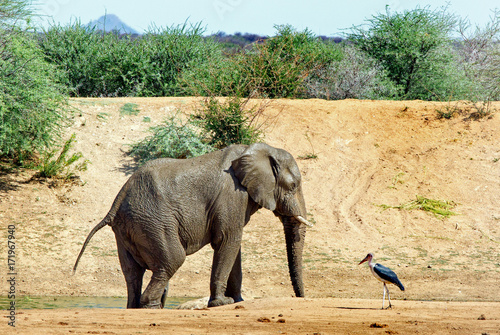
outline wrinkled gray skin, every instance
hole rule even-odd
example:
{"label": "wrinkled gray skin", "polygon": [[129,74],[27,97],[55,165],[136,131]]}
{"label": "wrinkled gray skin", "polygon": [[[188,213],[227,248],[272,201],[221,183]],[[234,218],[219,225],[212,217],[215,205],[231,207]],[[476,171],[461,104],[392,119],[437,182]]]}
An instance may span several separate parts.
{"label": "wrinkled gray skin", "polygon": [[[302,253],[305,235],[305,226],[296,219],[297,214],[306,219],[306,210],[301,187],[301,176],[296,162],[288,152],[259,142],[250,146],[234,145],[221,150],[190,159],[158,159],[147,163],[134,173],[119,192],[108,214],[89,234],[75,263],[74,271],[88,243],[95,232],[107,225],[111,226],[115,234],[120,262],[127,285],[128,297],[127,308],[163,308],[170,278],[183,263],[186,256],[194,253],[210,242],[214,252],[210,286],[209,307],[242,301],[241,292],[242,277],[241,260],[241,245],[243,229],[252,215],[261,207],[267,208],[280,218],[284,226],[289,268],[292,284],[297,297],[304,297],[302,274]],[[141,296],[143,276],[147,268],[153,273],[148,286]]]}

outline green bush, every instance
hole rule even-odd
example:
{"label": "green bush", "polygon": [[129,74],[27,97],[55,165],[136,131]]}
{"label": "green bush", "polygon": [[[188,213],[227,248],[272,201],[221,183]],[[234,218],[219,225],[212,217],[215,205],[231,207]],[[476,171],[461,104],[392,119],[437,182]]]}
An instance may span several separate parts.
{"label": "green bush", "polygon": [[[48,64],[32,35],[18,27],[26,25],[21,22],[29,18],[15,15],[29,15],[28,1],[2,1],[0,5],[0,11],[2,15],[0,19],[0,52],[0,156],[9,157],[15,161],[21,163],[35,154],[49,148],[59,140],[62,129],[68,119],[69,108],[64,94],[65,90],[64,86],[58,83],[61,73],[52,65]],[[13,16],[9,18],[9,11],[18,6]]]}
{"label": "green bush", "polygon": [[84,25],[78,21],[65,27],[54,25],[40,35],[40,45],[49,61],[55,64],[66,73],[65,83],[73,96],[87,97],[114,96],[137,96],[144,95],[145,79],[152,65],[148,63],[148,55],[138,39],[134,40],[127,35],[120,36],[117,32],[105,33],[96,30],[95,26],[91,27]]}
{"label": "green bush", "polygon": [[460,58],[461,64],[467,78],[471,83],[468,97],[478,117],[482,117],[490,115],[494,109],[490,102],[500,100],[500,10],[495,10],[490,17],[490,21],[483,27],[471,25],[470,21],[462,19],[459,23],[459,32],[461,37],[461,41],[456,48]]}
{"label": "green bush", "polygon": [[246,106],[249,100],[236,97],[229,98],[224,102],[212,97],[206,100],[203,104],[203,108],[192,118],[192,122],[202,128],[208,135],[210,145],[220,149],[233,144],[248,144],[255,143],[261,138],[262,134],[259,130],[259,126],[256,123],[261,113],[261,110],[253,109],[247,109]]}
{"label": "green bush", "polygon": [[222,53],[222,49],[212,53],[205,63],[192,64],[182,75],[180,80],[187,94],[206,96],[229,96],[279,98],[287,98],[303,96],[305,91],[303,83],[310,73],[316,69],[325,66],[334,60],[340,59],[340,52],[332,45],[326,43],[314,36],[310,30],[299,32],[288,25],[283,26],[276,26],[277,32],[276,36],[267,39],[253,44],[248,48],[234,55],[226,56]]}
{"label": "green bush", "polygon": [[234,144],[250,144],[259,141],[263,135],[259,128],[263,124],[258,124],[258,120],[262,113],[264,107],[246,108],[250,100],[233,97],[222,101],[212,97],[205,100],[200,109],[185,122],[181,121],[177,114],[166,120],[164,124],[150,128],[152,135],[132,145],[130,152],[140,163],[161,157],[180,158],[188,158],[204,154]]}
{"label": "green bush", "polygon": [[390,99],[397,96],[397,90],[392,81],[388,79],[386,72],[378,62],[352,45],[342,43],[338,46],[342,54],[342,59],[332,62],[325,67],[316,69],[308,77],[305,83],[308,97],[319,98],[330,100],[347,99]]}
{"label": "green bush", "polygon": [[41,35],[40,44],[49,60],[67,72],[66,85],[71,88],[72,95],[89,97],[110,96],[175,96],[181,94],[181,89],[178,83],[178,76],[191,64],[202,63],[218,50],[219,46],[212,41],[203,37],[203,30],[199,24],[192,26],[183,25],[166,28],[153,27],[144,35],[136,38],[126,35],[121,35],[117,32],[105,33],[97,31],[95,27],[89,27],[78,22],[65,27],[53,26]]}
{"label": "green bush", "polygon": [[238,61],[238,69],[242,74],[245,80],[246,96],[255,95],[270,98],[288,98],[300,96],[303,92],[303,82],[314,69],[323,67],[340,57],[336,49],[326,44],[321,40],[313,35],[309,30],[298,32],[288,25],[283,26],[276,26],[277,34],[261,43],[255,44],[251,50],[241,55]]}
{"label": "green bush", "polygon": [[[54,149],[48,151],[42,152],[40,162],[36,168],[38,170],[37,177],[50,178],[58,177],[64,179],[69,179],[74,176],[75,172],[80,171],[86,171],[89,161],[85,159],[78,164],[74,164],[84,156],[81,152],[73,153],[70,157],[69,152],[73,145],[76,135],[72,134],[70,138],[65,142],[62,148],[57,147]],[[60,149],[60,153],[55,160],[54,158]]]}
{"label": "green bush", "polygon": [[378,14],[367,20],[367,28],[359,27],[354,27],[348,37],[356,46],[378,61],[387,71],[388,76],[400,90],[399,99],[413,99],[434,100],[452,96],[460,99],[468,88],[460,85],[465,77],[463,71],[460,71],[456,58],[451,47],[453,41],[450,36],[456,25],[456,17],[446,12],[446,8],[433,11],[427,7],[419,8],[401,13],[391,13],[386,6],[386,12]]}
{"label": "green bush", "polygon": [[246,86],[242,71],[240,71],[238,61],[240,55],[228,56],[224,55],[222,49],[219,48],[209,55],[205,61],[201,62],[190,62],[188,67],[179,75],[179,83],[185,95],[198,96],[240,96],[247,93]]}
{"label": "green bush", "polygon": [[176,115],[167,119],[162,125],[151,127],[150,130],[153,134],[138,142],[132,145],[130,153],[133,156],[141,163],[154,159],[163,157],[178,158],[188,158],[204,154],[214,150],[214,148],[205,142],[207,141],[197,128],[188,122],[182,122]]}
{"label": "green bush", "polygon": [[102,89],[106,65],[99,63],[105,53],[109,50],[102,47],[102,37],[93,29],[89,28],[78,21],[66,28],[59,26],[52,26],[49,30],[45,31],[41,34],[39,43],[46,56],[47,60],[58,66],[66,74],[65,78],[65,84],[70,90],[72,96],[97,96]]}
{"label": "green bush", "polygon": [[201,24],[172,26],[167,28],[152,27],[147,33],[139,37],[101,32],[77,22],[66,27],[54,26],[40,35],[40,44],[48,60],[65,72],[64,83],[73,96],[170,96],[189,95],[209,97],[222,96],[280,98],[297,98],[320,97],[330,99],[356,98],[367,99],[415,99],[447,101],[469,99],[475,102],[491,101],[500,97],[498,81],[498,36],[500,22],[497,11],[490,26],[458,41],[452,34],[457,25],[457,18],[445,9],[431,10],[427,7],[393,13],[387,10],[368,19],[365,25],[352,28],[347,35],[347,47],[315,37],[310,30],[298,31],[289,25],[277,25],[275,36],[268,38],[256,38],[244,47],[226,51],[222,33],[205,38]]}
{"label": "green bush", "polygon": [[174,96],[181,95],[183,92],[178,82],[180,74],[194,64],[202,64],[212,58],[212,54],[219,52],[220,46],[211,39],[207,39],[203,37],[204,31],[200,24],[193,25],[189,27],[185,24],[180,26],[167,28],[152,28],[147,34],[142,37],[141,45],[144,45],[145,50],[148,55],[148,62],[152,65],[145,79],[144,90],[147,94],[157,96]]}

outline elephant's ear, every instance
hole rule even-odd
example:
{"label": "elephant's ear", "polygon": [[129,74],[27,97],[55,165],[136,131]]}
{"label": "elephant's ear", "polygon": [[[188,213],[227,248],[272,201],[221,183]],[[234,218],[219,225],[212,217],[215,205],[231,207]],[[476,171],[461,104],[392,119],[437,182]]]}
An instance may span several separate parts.
{"label": "elephant's ear", "polygon": [[247,190],[252,199],[261,206],[272,211],[276,210],[276,204],[275,195],[277,163],[272,154],[275,149],[264,143],[258,143],[250,145],[241,156],[232,162],[232,166],[236,176],[240,182]]}

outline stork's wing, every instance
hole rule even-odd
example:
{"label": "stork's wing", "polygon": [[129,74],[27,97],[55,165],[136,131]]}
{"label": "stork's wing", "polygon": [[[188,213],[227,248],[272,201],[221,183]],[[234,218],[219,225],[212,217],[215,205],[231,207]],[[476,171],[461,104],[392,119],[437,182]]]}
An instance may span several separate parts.
{"label": "stork's wing", "polygon": [[390,269],[378,263],[373,267],[374,272],[380,277],[380,278],[388,283],[390,283],[394,284],[399,287],[402,291],[404,291],[404,287],[400,280],[398,278],[396,274]]}

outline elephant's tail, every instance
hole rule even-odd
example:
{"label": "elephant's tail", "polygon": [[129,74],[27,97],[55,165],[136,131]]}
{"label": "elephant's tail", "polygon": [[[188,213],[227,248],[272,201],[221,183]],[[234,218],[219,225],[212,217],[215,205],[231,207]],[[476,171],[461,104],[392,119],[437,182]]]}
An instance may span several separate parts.
{"label": "elephant's tail", "polygon": [[89,242],[95,233],[110,223],[110,216],[109,214],[92,229],[88,235],[83,245],[73,268],[73,274],[75,273],[80,259],[84,252]]}
{"label": "elephant's tail", "polygon": [[113,203],[110,210],[103,220],[98,223],[90,232],[87,237],[83,245],[73,268],[73,274],[75,273],[80,259],[84,252],[89,242],[95,233],[107,225],[109,225],[113,222],[116,215],[123,201],[127,197],[127,192],[130,186],[128,181],[122,188]]}

